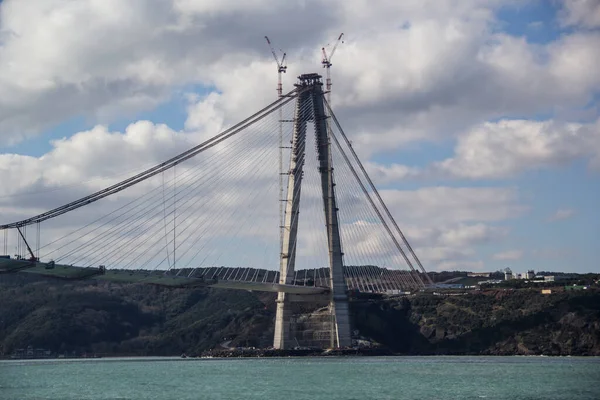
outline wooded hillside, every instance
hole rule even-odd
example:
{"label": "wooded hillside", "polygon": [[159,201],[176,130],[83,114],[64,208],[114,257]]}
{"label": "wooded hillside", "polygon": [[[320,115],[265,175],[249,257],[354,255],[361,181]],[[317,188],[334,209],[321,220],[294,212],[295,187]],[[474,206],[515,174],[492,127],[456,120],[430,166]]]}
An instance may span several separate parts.
{"label": "wooded hillside", "polygon": [[[274,294],[216,289],[169,289],[148,285],[130,285],[90,281],[70,282],[31,277],[25,274],[0,275],[0,352],[7,356],[17,349],[29,346],[47,349],[57,353],[71,352],[110,355],[161,355],[196,354],[232,340],[228,345],[265,347],[271,345],[275,311]],[[446,297],[422,294],[409,298],[352,302],[351,308],[355,325],[361,335],[370,337],[397,352],[408,354],[536,354],[559,355],[600,355],[600,292],[586,290],[543,295],[536,291],[520,290],[500,291]]]}

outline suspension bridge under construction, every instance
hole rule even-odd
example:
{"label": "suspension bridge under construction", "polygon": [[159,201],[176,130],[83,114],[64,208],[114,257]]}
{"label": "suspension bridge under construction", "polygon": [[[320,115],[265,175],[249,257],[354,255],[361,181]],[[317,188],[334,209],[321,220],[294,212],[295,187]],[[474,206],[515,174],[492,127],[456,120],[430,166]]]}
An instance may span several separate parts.
{"label": "suspension bridge under construction", "polygon": [[[349,297],[353,292],[395,294],[422,289],[432,281],[383,200],[386,194],[377,190],[330,106],[320,74],[299,75],[294,89],[249,117],[182,153],[99,191],[41,213],[26,204],[20,214],[34,216],[2,225],[4,255],[0,257],[0,273],[31,273],[65,279],[94,279],[113,282],[132,282],[178,287],[205,287],[278,292],[273,348],[284,349],[296,346],[298,335],[293,305],[300,301],[326,304],[319,328],[312,330],[310,342],[323,347],[349,347],[352,343]],[[288,169],[283,171],[282,160],[288,160]]]}

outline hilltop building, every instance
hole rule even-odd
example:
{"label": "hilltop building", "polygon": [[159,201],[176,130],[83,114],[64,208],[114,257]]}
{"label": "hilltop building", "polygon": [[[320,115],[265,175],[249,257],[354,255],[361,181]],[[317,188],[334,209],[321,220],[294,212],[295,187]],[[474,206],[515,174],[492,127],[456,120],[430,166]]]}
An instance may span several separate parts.
{"label": "hilltop building", "polygon": [[528,270],[526,274],[525,275],[525,279],[526,279],[530,280],[535,278],[535,274],[534,270]]}
{"label": "hilltop building", "polygon": [[535,278],[538,278],[535,274],[534,270],[529,270],[525,273],[514,273],[509,269],[511,268],[506,268],[504,274],[505,272],[505,280],[520,279],[527,280],[531,280]]}

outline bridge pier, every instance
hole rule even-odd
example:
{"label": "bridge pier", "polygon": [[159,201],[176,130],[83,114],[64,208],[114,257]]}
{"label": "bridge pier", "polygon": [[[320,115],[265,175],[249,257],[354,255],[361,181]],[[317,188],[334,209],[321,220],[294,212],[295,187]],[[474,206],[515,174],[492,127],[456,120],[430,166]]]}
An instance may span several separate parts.
{"label": "bridge pier", "polygon": [[[296,85],[300,91],[297,99],[294,123],[294,133],[288,178],[288,184],[280,265],[280,284],[292,284],[295,266],[298,215],[304,162],[305,158],[306,128],[307,122],[313,121],[315,130],[315,137],[321,180],[321,188],[327,232],[329,256],[330,286],[329,311],[330,315],[329,330],[329,346],[333,348],[351,346],[351,330],[347,292],[343,271],[343,256],[339,231],[331,148],[327,118],[324,107],[321,76],[317,74],[306,74],[300,76]],[[294,347],[297,343],[292,335],[292,304],[281,291],[278,295],[274,340],[274,348],[283,349]]]}
{"label": "bridge pier", "polygon": [[286,349],[292,347],[292,341],[293,339],[291,333],[292,306],[290,300],[285,298],[286,293],[280,292],[279,291],[276,303],[277,305],[273,347],[277,349]]}

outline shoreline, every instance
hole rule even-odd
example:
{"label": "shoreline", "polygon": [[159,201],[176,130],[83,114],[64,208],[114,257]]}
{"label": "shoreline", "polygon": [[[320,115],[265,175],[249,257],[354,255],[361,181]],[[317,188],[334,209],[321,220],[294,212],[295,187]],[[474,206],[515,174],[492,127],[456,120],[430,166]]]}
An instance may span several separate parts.
{"label": "shoreline", "polygon": [[291,349],[287,350],[271,349],[213,349],[201,353],[200,358],[261,358],[284,357],[322,357],[345,356],[394,356],[398,355],[385,348],[370,348],[368,349],[331,349],[327,350],[317,349]]}
{"label": "shoreline", "polygon": [[50,363],[57,362],[116,362],[127,361],[136,362],[155,361],[159,362],[174,361],[188,362],[202,360],[229,360],[252,359],[298,359],[307,358],[316,359],[339,358],[467,358],[465,357],[486,359],[499,358],[523,359],[527,358],[536,359],[596,359],[600,360],[600,356],[574,356],[566,355],[560,356],[552,355],[409,355],[401,354],[371,355],[341,354],[322,356],[324,355],[281,355],[259,356],[254,355],[236,356],[231,355],[227,356],[207,355],[183,358],[180,356],[110,356],[99,358],[56,358],[20,359],[0,358],[0,363],[6,364],[14,362],[15,364],[33,362],[46,362]]}

